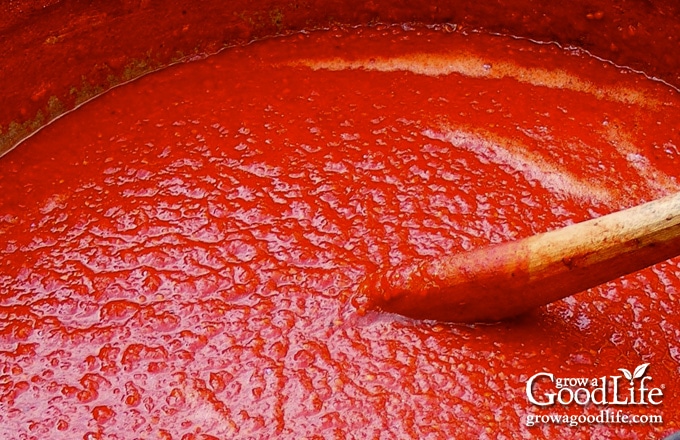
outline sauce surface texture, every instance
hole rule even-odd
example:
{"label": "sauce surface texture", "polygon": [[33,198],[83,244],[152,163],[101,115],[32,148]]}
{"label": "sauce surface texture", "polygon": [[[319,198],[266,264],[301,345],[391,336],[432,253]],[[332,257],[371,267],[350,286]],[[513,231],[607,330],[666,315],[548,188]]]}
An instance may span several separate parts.
{"label": "sauce surface texture", "polygon": [[[680,305],[680,267],[675,259],[498,325],[458,325],[420,321],[374,312],[361,313],[356,289],[369,273],[419,257],[458,252],[527,236],[638,204],[680,189],[676,179],[680,164],[680,100],[673,89],[579,52],[505,37],[459,33],[451,29],[386,27],[332,30],[263,41],[188,64],[177,65],[115,89],[52,124],[0,160],[0,432],[20,438],[421,438],[656,438],[680,428]],[[564,379],[615,376],[649,362],[647,386],[663,388],[661,405],[584,406],[576,404],[540,408],[527,401],[526,380],[542,370]],[[528,414],[589,415],[606,408],[663,417],[663,424],[586,424],[575,427],[557,423],[526,424]]]}

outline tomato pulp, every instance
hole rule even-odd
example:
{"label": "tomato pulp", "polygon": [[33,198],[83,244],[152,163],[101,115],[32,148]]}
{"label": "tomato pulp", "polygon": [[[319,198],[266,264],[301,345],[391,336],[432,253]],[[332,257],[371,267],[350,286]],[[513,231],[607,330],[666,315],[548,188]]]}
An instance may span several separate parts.
{"label": "tomato pulp", "polygon": [[[0,317],[0,425],[5,432],[27,437],[110,438],[401,438],[572,438],[577,432],[600,438],[654,438],[678,428],[680,350],[677,293],[680,283],[678,260],[672,260],[552,305],[516,320],[489,326],[424,322],[358,309],[357,287],[370,272],[417,257],[464,251],[533,234],[617,210],[678,190],[678,93],[666,85],[577,51],[508,37],[458,32],[450,27],[387,26],[297,34],[228,50],[198,62],[176,65],[110,91],[50,125],[0,160]],[[528,424],[528,415],[596,415],[603,407],[567,403],[545,408],[528,400],[525,383],[538,372],[549,372],[559,378],[611,378],[645,363],[650,386],[663,390],[658,404],[612,406],[631,415],[661,415],[663,423]]]}

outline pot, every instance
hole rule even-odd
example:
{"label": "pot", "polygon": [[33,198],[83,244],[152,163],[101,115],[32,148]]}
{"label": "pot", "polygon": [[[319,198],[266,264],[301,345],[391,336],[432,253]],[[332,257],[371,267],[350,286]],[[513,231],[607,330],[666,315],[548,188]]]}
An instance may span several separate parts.
{"label": "pot", "polygon": [[301,2],[205,2],[173,1],[158,5],[149,0],[76,2],[23,0],[4,4],[0,23],[0,43],[5,50],[0,77],[3,104],[0,108],[0,153],[5,152],[26,136],[64,112],[116,85],[172,63],[215,52],[226,46],[244,44],[255,39],[305,29],[323,28],[338,24],[399,23],[403,22],[450,23],[461,27],[517,36],[582,48],[599,57],[638,70],[676,86],[680,83],[680,59],[675,54],[680,33],[680,6],[671,0],[630,0],[618,3],[579,1],[562,4],[539,5],[530,1],[458,1],[439,4],[428,2],[329,2],[320,0]]}
{"label": "pot", "polygon": [[[539,312],[494,326],[459,326],[372,314],[366,315],[342,294],[305,302],[304,294],[274,317],[254,310],[273,302],[260,289],[253,307],[240,297],[200,304],[190,295],[212,286],[185,286],[188,298],[178,308],[202,307],[198,313],[152,307],[170,301],[161,277],[143,276],[126,280],[151,293],[132,298],[87,301],[119,281],[98,273],[70,296],[40,303],[40,286],[17,302],[0,294],[0,435],[5,428],[42,438],[65,433],[86,438],[115,438],[129,428],[140,436],[196,438],[257,438],[263,436],[326,438],[383,438],[398,434],[411,438],[451,436],[493,438],[497,435],[573,438],[576,427],[540,419],[554,409],[565,418],[581,414],[580,398],[596,404],[601,419],[586,420],[601,438],[636,437],[638,426],[628,426],[619,418],[631,404],[644,415],[667,415],[665,420],[641,431],[650,439],[678,429],[678,411],[670,407],[678,395],[680,360],[675,308],[648,314],[626,327],[624,316],[602,319],[604,329],[589,327],[588,317],[568,315],[579,308],[570,304],[552,314]],[[21,141],[63,115],[114,88],[170,65],[201,59],[220,50],[275,36],[318,29],[398,23],[442,24],[451,29],[478,30],[578,48],[606,61],[638,71],[677,90],[680,86],[680,58],[676,54],[680,32],[680,7],[675,0],[576,1],[539,4],[529,0],[459,0],[450,2],[293,0],[242,1],[124,0],[118,1],[18,0],[0,5],[0,43],[5,50],[0,75],[0,158],[13,173],[12,155],[21,151]],[[65,334],[61,342],[79,352],[40,346],[41,331],[59,326],[51,311],[66,323],[71,315],[115,323]],[[0,283],[7,283],[9,267],[19,275],[44,261],[37,252],[35,261],[0,265]],[[122,223],[149,220],[132,202],[117,214]],[[45,219],[73,194],[64,191],[45,201]],[[675,284],[662,274],[652,290],[673,298]],[[617,310],[634,315],[641,307],[632,294]],[[78,164],[116,174],[114,167],[77,157]],[[334,307],[340,310],[336,322],[317,320],[315,314]],[[0,213],[0,237],[11,229],[14,217]],[[146,346],[135,340],[150,327],[154,344]],[[124,262],[136,259],[133,251],[114,255]],[[30,395],[52,396],[49,402],[30,402]],[[338,279],[319,277],[320,290]],[[72,228],[107,229],[83,222]],[[397,387],[406,403],[389,394]],[[251,293],[244,282],[236,296]],[[16,238],[1,251],[10,254]],[[23,195],[24,187],[13,186],[9,189]],[[448,141],[435,133],[430,141]],[[32,246],[31,236],[19,238]],[[630,394],[611,394],[611,388]],[[32,285],[28,275],[21,285]],[[301,256],[313,262],[315,255]]]}

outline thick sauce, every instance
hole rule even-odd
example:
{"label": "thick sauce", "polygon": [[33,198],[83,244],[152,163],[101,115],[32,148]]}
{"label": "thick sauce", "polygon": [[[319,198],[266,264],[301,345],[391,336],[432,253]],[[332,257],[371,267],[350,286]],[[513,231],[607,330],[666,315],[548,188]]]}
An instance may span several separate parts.
{"label": "thick sauce", "polygon": [[[389,27],[330,31],[267,40],[189,64],[177,65],[111,91],[51,125],[0,160],[0,432],[12,438],[529,438],[655,438],[680,428],[680,305],[680,268],[676,259],[563,301],[519,319],[491,326],[469,326],[417,321],[362,309],[357,287],[370,272],[417,257],[457,252],[529,235],[633,205],[678,190],[680,99],[669,87],[575,51],[515,39],[437,29]],[[543,370],[564,378],[610,376],[648,362],[649,385],[663,388],[663,404],[613,407],[634,414],[661,415],[664,423],[567,425],[546,422],[527,427],[527,415],[554,413],[597,414],[600,407],[571,405],[540,409],[526,400],[526,379]]]}

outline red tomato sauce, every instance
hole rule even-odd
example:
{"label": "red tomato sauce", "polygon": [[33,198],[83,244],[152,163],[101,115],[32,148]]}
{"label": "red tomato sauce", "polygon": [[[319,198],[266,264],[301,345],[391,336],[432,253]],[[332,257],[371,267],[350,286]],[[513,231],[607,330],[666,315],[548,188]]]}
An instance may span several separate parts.
{"label": "red tomato sauce", "polygon": [[[575,50],[506,37],[406,26],[330,30],[263,41],[191,63],[176,65],[112,90],[45,128],[0,160],[0,431],[13,438],[183,438],[656,438],[680,428],[679,261],[674,259],[513,320],[493,325],[463,325],[422,321],[361,309],[356,289],[368,274],[413,258],[459,252],[530,235],[617,210],[678,190],[680,100],[672,88]],[[575,427],[551,422],[527,426],[528,414],[596,415],[602,407],[571,404],[540,408],[527,401],[526,380],[542,370],[563,378],[614,376],[648,362],[649,385],[663,389],[662,404],[610,407],[631,414],[661,415],[663,424],[594,423]]]}

